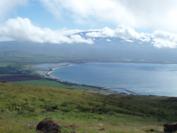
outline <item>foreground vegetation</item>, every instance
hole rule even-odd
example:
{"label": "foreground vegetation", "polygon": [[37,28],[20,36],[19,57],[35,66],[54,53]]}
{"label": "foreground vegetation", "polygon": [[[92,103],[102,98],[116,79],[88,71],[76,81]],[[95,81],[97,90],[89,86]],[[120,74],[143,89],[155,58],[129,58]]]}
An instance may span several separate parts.
{"label": "foreground vegetation", "polygon": [[162,127],[163,123],[170,122],[177,120],[177,99],[175,98],[160,97],[148,96],[116,95],[112,94],[108,95],[101,94],[96,91],[88,91],[87,88],[75,86],[67,85],[52,81],[40,80],[34,81],[17,82],[9,83],[0,83],[0,133],[35,133],[35,127],[37,123],[41,120],[45,118],[51,118],[58,122],[62,127],[62,133],[71,133],[72,131],[76,131],[76,133],[139,133],[154,132],[158,133],[163,131]]}

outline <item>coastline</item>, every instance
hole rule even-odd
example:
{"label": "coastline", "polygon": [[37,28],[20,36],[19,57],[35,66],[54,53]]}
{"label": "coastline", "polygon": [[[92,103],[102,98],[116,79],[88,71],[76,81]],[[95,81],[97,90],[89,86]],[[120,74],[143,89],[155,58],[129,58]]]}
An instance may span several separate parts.
{"label": "coastline", "polygon": [[109,94],[114,94],[129,95],[138,95],[138,94],[129,90],[125,88],[121,88],[117,89],[120,91],[116,91],[112,88],[108,88],[99,86],[89,85],[77,83],[70,82],[62,80],[60,78],[53,75],[51,74],[57,69],[63,67],[65,67],[73,65],[73,63],[56,63],[58,64],[53,64],[49,67],[47,67],[47,70],[43,71],[40,70],[39,72],[37,69],[37,73],[45,79],[54,81],[67,85],[82,87],[84,87],[88,89],[86,90],[93,91],[98,93]]}

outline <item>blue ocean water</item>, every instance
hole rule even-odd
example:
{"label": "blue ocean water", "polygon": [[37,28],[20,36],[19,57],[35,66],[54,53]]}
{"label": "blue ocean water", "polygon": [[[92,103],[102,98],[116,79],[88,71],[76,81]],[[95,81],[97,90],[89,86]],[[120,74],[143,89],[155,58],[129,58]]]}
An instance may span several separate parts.
{"label": "blue ocean water", "polygon": [[173,96],[177,96],[177,64],[163,64],[131,63],[85,63],[81,64],[77,64],[67,65],[64,67],[59,67],[51,74],[61,80],[74,83],[82,84],[91,85],[108,88],[114,91],[123,92],[133,92],[137,94],[144,95],[150,95]]}

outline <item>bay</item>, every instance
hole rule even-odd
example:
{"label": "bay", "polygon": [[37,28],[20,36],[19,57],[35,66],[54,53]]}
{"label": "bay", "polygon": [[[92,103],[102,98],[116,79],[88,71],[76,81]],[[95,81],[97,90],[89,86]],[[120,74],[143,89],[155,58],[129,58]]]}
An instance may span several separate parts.
{"label": "bay", "polygon": [[109,89],[113,91],[129,93],[132,93],[140,95],[149,95],[172,96],[177,96],[177,64],[158,64],[136,63],[86,63],[80,64],[74,64],[66,65],[62,67],[59,67],[52,72],[52,75],[60,80],[69,82],[73,83],[89,85],[97,86],[102,87]]}

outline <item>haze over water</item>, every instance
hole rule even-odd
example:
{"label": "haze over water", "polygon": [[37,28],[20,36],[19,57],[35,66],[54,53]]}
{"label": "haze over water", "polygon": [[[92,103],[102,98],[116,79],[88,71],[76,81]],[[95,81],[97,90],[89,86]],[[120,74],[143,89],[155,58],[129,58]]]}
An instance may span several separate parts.
{"label": "haze over water", "polygon": [[59,78],[61,80],[67,81],[69,82],[96,86],[108,88],[114,91],[122,92],[126,92],[128,93],[133,92],[137,94],[146,95],[152,95],[173,96],[177,96],[177,64],[156,64],[124,63],[87,63],[83,64],[77,64],[69,65],[64,67],[60,67],[53,72],[52,75]]}

